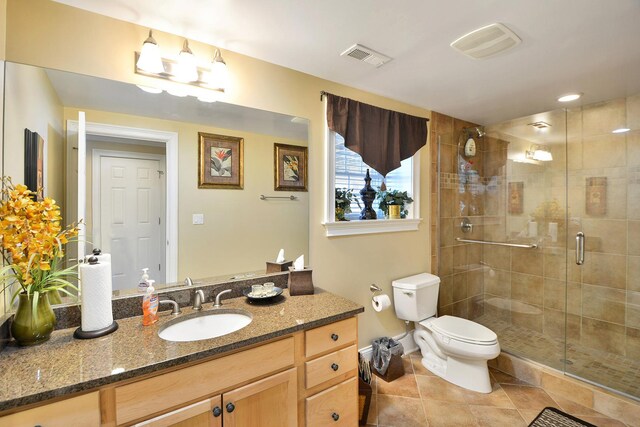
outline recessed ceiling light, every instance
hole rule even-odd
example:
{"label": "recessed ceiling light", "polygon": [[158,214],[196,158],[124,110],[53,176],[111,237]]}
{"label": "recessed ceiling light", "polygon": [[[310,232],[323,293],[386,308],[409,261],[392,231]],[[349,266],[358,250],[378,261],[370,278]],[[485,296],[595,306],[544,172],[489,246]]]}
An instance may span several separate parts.
{"label": "recessed ceiling light", "polygon": [[557,101],[562,102],[570,102],[578,99],[583,95],[580,93],[571,93],[559,97],[558,96]]}
{"label": "recessed ceiling light", "polygon": [[628,128],[619,128],[614,130],[611,132],[617,134],[622,133],[628,132],[631,130]]}

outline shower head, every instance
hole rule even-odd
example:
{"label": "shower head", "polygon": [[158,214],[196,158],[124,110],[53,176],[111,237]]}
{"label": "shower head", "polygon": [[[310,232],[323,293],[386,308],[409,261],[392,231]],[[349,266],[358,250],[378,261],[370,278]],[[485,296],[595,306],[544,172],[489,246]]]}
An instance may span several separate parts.
{"label": "shower head", "polygon": [[480,127],[476,127],[464,128],[463,131],[467,136],[469,138],[476,136],[481,139],[486,133],[483,127],[479,126]]}

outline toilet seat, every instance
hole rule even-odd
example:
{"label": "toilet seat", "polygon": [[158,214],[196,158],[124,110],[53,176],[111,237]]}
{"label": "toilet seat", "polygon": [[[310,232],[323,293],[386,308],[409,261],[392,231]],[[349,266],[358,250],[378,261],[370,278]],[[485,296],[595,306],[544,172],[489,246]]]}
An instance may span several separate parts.
{"label": "toilet seat", "polygon": [[493,345],[497,343],[497,335],[489,329],[475,322],[465,319],[446,315],[438,318],[429,318],[419,323],[429,329],[451,339],[466,343],[478,345]]}

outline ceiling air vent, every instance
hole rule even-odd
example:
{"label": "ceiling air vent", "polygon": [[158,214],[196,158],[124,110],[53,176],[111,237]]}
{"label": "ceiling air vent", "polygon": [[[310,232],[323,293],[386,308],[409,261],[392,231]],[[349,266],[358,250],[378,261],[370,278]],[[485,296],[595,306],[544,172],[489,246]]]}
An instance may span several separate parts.
{"label": "ceiling air vent", "polygon": [[471,32],[459,38],[450,44],[451,47],[468,56],[475,59],[483,59],[507,50],[516,46],[521,43],[521,39],[507,27],[499,23],[494,23]]}
{"label": "ceiling air vent", "polygon": [[391,58],[386,56],[382,54],[359,44],[355,44],[343,52],[342,51],[341,56],[348,56],[357,60],[362,61],[375,66],[375,67],[379,67],[392,60]]}
{"label": "ceiling air vent", "polygon": [[537,122],[529,123],[528,126],[534,127],[538,129],[543,129],[551,127],[552,126],[548,123],[543,121],[535,121]]}

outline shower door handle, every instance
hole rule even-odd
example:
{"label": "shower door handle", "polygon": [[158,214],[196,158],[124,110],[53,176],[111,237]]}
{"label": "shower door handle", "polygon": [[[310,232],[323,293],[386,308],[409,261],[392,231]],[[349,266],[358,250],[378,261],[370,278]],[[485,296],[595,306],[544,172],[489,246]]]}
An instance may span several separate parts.
{"label": "shower door handle", "polygon": [[584,250],[585,236],[583,232],[578,232],[576,235],[576,264],[579,265],[583,265],[584,263]]}

